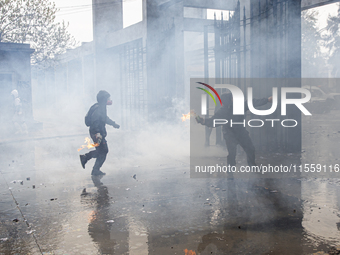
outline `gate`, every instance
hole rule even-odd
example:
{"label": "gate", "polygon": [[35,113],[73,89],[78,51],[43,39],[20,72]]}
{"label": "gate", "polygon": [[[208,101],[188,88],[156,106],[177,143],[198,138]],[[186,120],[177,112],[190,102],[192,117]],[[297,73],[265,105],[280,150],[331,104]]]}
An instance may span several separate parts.
{"label": "gate", "polygon": [[147,95],[146,84],[144,76],[145,68],[145,57],[142,38],[122,45],[120,52],[120,57],[121,101],[121,108],[122,124],[127,128],[131,128],[138,127],[143,120],[147,115]]}
{"label": "gate", "polygon": [[[246,88],[249,86],[253,87],[255,97],[272,94],[272,85],[268,84],[266,79],[271,78],[301,78],[301,1],[291,0],[260,0],[258,1],[251,1],[247,10],[245,6],[241,9],[240,2],[238,2],[236,9],[226,17],[222,16],[221,20],[216,20],[216,14],[214,23],[215,43],[214,51],[215,61],[215,73],[216,83],[232,84],[241,88],[246,96]],[[289,151],[301,151],[301,114],[296,108],[289,110],[287,117],[298,121],[298,126],[288,130],[280,126],[256,129],[251,129],[251,133],[255,146],[262,150]],[[284,79],[280,79],[280,84],[274,84],[280,90],[281,85],[285,87],[291,86],[296,87],[301,86],[298,79],[293,82]],[[266,118],[281,119],[280,110]],[[216,144],[221,143],[222,139],[221,132],[217,129]],[[219,94],[225,92],[220,90]]]}

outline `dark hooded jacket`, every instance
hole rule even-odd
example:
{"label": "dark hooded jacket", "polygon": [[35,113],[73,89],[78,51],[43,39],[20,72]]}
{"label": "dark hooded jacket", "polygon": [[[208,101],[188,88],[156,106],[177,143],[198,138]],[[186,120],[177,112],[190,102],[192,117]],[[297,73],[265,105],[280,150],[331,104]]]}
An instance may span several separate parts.
{"label": "dark hooded jacket", "polygon": [[107,134],[105,126],[106,124],[110,125],[114,125],[116,123],[110,119],[107,115],[107,111],[106,107],[108,98],[111,97],[109,93],[103,90],[101,90],[97,95],[97,102],[99,102],[90,107],[94,107],[95,109],[91,117],[90,134],[94,134],[99,133],[103,136],[101,137],[106,137]]}
{"label": "dark hooded jacket", "polygon": [[[239,123],[244,121],[245,117],[245,115],[233,115],[233,107],[232,94],[230,93],[225,93],[221,95],[222,107],[218,110],[216,112],[211,118],[205,120],[205,125],[209,127],[213,127],[213,123],[214,119],[224,119],[228,120],[228,123],[231,119],[234,123],[239,122]],[[241,125],[233,125],[233,127],[230,127],[229,123],[225,125],[223,125],[223,133],[225,133],[229,130],[231,130],[235,132],[240,129],[244,129],[246,128]],[[262,99],[253,99],[253,106],[255,107],[264,105],[268,102],[268,98],[264,98]],[[245,101],[244,110],[245,113],[249,110],[247,101]]]}

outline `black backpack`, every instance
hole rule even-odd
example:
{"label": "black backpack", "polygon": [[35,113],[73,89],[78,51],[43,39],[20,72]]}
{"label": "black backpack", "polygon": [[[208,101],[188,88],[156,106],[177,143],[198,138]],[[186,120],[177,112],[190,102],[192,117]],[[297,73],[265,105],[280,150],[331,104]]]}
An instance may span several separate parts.
{"label": "black backpack", "polygon": [[85,117],[85,125],[88,127],[90,127],[92,123],[92,116],[95,111],[98,107],[98,104],[94,104],[93,107],[92,105]]}

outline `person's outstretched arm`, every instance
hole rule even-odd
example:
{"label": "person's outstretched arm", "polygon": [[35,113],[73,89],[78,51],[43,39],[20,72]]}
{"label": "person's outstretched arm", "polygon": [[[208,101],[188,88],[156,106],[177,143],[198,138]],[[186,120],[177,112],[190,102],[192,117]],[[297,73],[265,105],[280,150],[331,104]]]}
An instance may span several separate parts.
{"label": "person's outstretched arm", "polygon": [[[199,116],[196,117],[196,121],[201,124],[209,127],[213,127],[214,123],[214,119],[226,119],[228,116],[228,110],[226,108],[222,107],[217,111],[216,112],[213,116],[207,119],[205,119]],[[216,125],[215,127],[219,126],[220,125]]]}
{"label": "person's outstretched arm", "polygon": [[106,124],[113,126],[115,128],[119,129],[120,125],[116,124],[115,121],[111,120],[108,116],[106,119]]}

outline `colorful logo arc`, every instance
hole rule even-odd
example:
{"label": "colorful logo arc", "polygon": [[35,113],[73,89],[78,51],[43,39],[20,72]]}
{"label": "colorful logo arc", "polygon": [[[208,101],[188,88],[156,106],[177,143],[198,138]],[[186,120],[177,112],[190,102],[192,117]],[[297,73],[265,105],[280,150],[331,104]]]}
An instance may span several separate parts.
{"label": "colorful logo arc", "polygon": [[[196,82],[207,87],[214,92],[218,99],[219,99],[221,105],[222,107],[222,102],[220,97],[216,90],[211,86],[207,84],[200,82]],[[215,106],[217,105],[216,101],[212,94],[207,90],[199,87],[196,88],[204,91],[213,99],[213,100],[215,104]]]}

